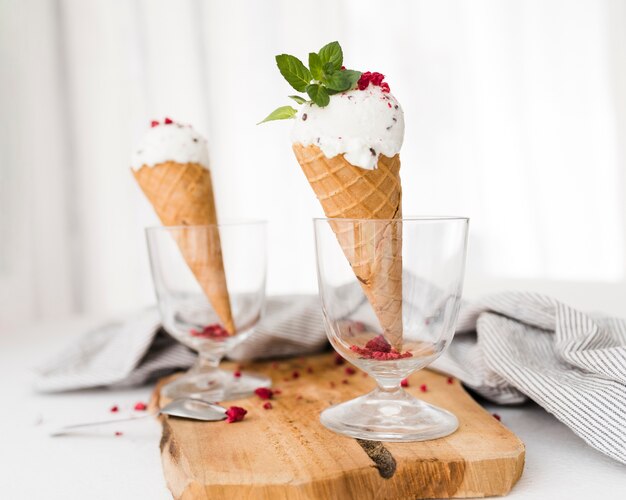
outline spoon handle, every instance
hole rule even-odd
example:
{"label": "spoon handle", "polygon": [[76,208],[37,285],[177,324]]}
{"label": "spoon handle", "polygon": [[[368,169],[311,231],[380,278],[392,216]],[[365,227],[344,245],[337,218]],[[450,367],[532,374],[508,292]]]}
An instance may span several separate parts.
{"label": "spoon handle", "polygon": [[155,417],[160,412],[154,411],[140,415],[128,416],[121,416],[117,418],[111,418],[103,420],[62,425],[51,430],[50,429],[49,436],[58,436],[70,433],[73,431],[85,428],[94,427],[102,425],[107,425],[115,423],[144,419],[150,417]]}

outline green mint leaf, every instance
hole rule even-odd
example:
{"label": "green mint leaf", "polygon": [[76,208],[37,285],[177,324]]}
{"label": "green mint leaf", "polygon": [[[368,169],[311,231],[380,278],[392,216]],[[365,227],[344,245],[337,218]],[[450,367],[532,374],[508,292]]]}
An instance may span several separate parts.
{"label": "green mint leaf", "polygon": [[282,75],[294,89],[300,92],[304,92],[307,85],[311,82],[312,76],[310,72],[299,59],[293,56],[285,54],[276,56],[277,65]]}
{"label": "green mint leaf", "polygon": [[342,65],[343,61],[343,53],[341,47],[337,41],[335,41],[326,45],[320,49],[319,54],[320,59],[323,65],[330,62],[333,65],[334,69],[340,69]]}
{"label": "green mint leaf", "polygon": [[350,89],[354,86],[361,76],[360,72],[352,70],[335,71],[330,77],[326,79],[325,84],[327,88],[337,91],[345,91]]}
{"label": "green mint leaf", "polygon": [[278,108],[271,113],[263,120],[256,125],[266,122],[277,120],[294,118],[297,112],[297,110],[290,106],[283,106]]}
{"label": "green mint leaf", "polygon": [[303,97],[296,95],[295,95],[288,96],[299,104],[303,104],[307,102]]}
{"label": "green mint leaf", "polygon": [[325,88],[318,84],[311,84],[306,87],[306,91],[312,101],[320,107],[324,107],[328,105],[330,100],[329,96]]}
{"label": "green mint leaf", "polygon": [[323,65],[323,76],[322,80],[325,80],[329,78],[335,73],[335,69],[334,65],[330,62],[328,62]]}
{"label": "green mint leaf", "polygon": [[316,53],[309,53],[309,68],[312,75],[315,80],[321,80],[323,76],[322,64],[319,55]]}

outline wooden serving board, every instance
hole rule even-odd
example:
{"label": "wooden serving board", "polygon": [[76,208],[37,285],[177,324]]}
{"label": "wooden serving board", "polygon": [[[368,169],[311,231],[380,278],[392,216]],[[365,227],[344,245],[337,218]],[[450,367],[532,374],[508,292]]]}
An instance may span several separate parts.
{"label": "wooden serving board", "polygon": [[[460,427],[454,434],[437,440],[411,443],[388,443],[358,440],[333,433],[319,423],[319,413],[328,406],[357,396],[374,389],[374,381],[357,369],[355,374],[346,374],[348,364],[336,365],[332,354],[268,363],[251,363],[240,368],[270,375],[281,393],[272,400],[273,409],[263,409],[263,401],[256,396],[223,404],[245,407],[249,412],[243,421],[229,424],[224,421],[204,423],[161,416],[163,428],[161,444],[162,463],[167,484],[175,499],[262,499],[266,500],[335,499],[395,499],[484,497],[507,494],[522,474],[525,454],[524,444],[509,430],[474,401],[456,380],[450,384],[445,376],[424,370],[411,375],[407,390],[426,401],[452,411],[459,418]],[[153,399],[155,405],[162,404],[158,386]],[[224,363],[226,369],[237,365]],[[426,383],[427,392],[419,390]]]}

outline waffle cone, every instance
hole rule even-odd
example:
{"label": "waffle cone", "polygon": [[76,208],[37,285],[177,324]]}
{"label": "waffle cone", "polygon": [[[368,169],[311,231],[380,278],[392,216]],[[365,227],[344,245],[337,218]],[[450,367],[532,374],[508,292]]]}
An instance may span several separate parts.
{"label": "waffle cone", "polygon": [[217,217],[210,171],[199,164],[193,163],[182,164],[170,161],[151,166],[145,166],[133,171],[135,178],[164,226],[210,225],[206,232],[182,231],[173,234],[184,258],[221,321],[224,328],[232,335],[235,331],[224,269],[219,232],[217,226]]}
{"label": "waffle cone", "polygon": [[366,219],[381,220],[379,224],[359,224],[338,220],[330,223],[333,230],[382,327],[386,339],[397,349],[401,349],[402,339],[402,241],[401,225],[387,220],[401,218],[401,187],[399,174],[400,164],[399,154],[391,158],[380,155],[376,170],[368,170],[353,166],[340,155],[328,159],[316,145],[305,146],[294,143],[293,149],[300,165],[323,208],[326,218]]}

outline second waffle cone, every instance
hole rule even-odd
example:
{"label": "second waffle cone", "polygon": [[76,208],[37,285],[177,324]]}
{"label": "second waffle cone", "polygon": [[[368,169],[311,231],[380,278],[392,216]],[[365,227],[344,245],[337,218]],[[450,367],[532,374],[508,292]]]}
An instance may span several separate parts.
{"label": "second waffle cone", "polygon": [[202,232],[181,230],[173,233],[182,254],[185,260],[227,331],[231,334],[236,333],[233,319],[223,263],[219,231],[217,227],[217,217],[210,171],[201,165],[194,163],[183,164],[169,161],[152,166],[143,166],[133,173],[142,190],[154,208],[164,226],[208,226],[206,231]]}
{"label": "second waffle cone", "polygon": [[353,166],[340,155],[328,159],[316,145],[305,146],[295,143],[293,149],[300,165],[323,208],[326,218],[336,218],[381,220],[376,224],[361,224],[339,220],[330,222],[332,228],[383,329],[384,336],[396,349],[402,350],[402,243],[401,224],[391,220],[401,218],[401,187],[399,174],[400,164],[399,154],[391,158],[380,155],[376,169],[368,170]]}

